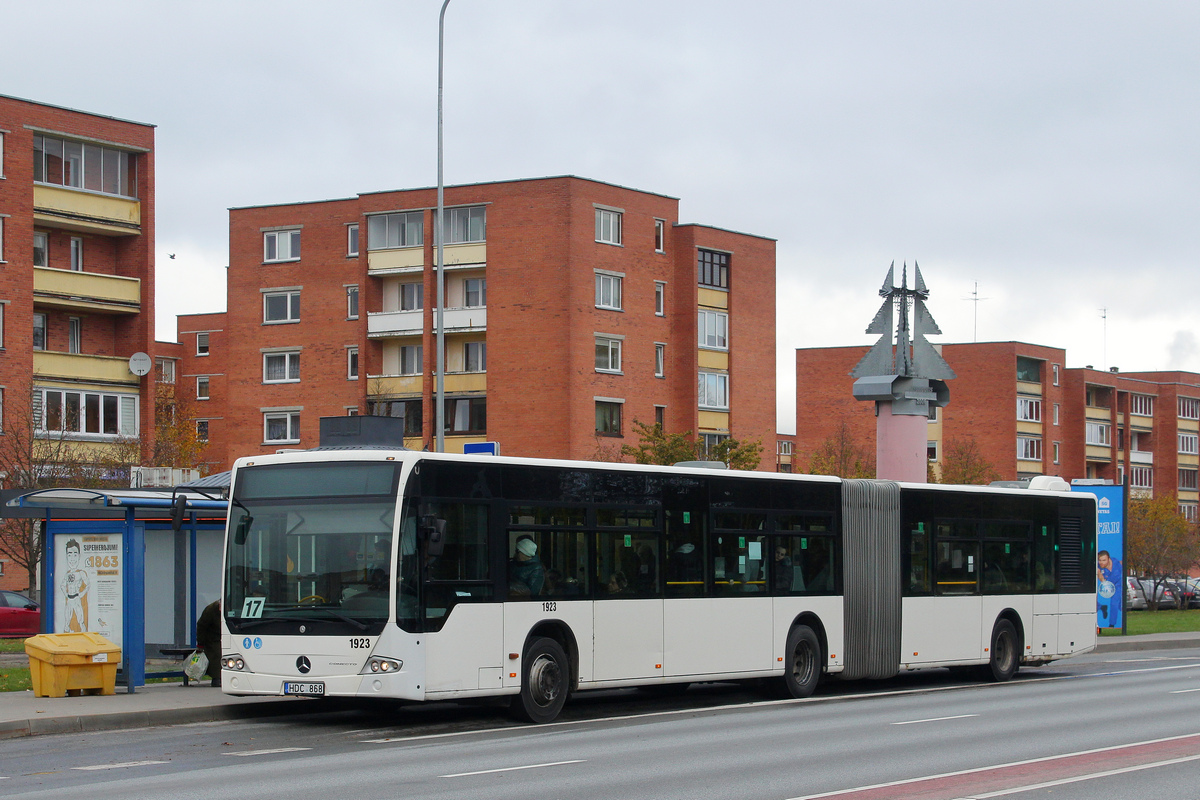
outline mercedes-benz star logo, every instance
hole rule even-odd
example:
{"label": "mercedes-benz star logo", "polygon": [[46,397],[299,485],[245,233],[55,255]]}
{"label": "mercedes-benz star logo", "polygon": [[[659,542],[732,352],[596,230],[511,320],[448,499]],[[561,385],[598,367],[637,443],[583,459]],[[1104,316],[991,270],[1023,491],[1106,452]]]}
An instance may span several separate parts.
{"label": "mercedes-benz star logo", "polygon": [[305,656],[300,656],[296,661],[297,670],[302,674],[307,674],[311,669],[311,661]]}

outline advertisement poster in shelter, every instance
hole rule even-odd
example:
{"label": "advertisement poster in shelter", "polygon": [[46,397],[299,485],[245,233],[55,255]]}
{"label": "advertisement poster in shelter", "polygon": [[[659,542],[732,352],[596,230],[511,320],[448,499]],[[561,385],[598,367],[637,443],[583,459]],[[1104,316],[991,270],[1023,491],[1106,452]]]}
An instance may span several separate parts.
{"label": "advertisement poster in shelter", "polygon": [[1097,498],[1097,626],[1101,628],[1122,628],[1124,623],[1124,516],[1123,487],[1118,485],[1074,485],[1073,490],[1095,494]]}
{"label": "advertisement poster in shelter", "polygon": [[122,534],[112,533],[98,534],[73,533],[56,535],[53,584],[55,633],[90,632],[98,633],[118,646],[122,645],[123,591],[122,571],[123,567]]}

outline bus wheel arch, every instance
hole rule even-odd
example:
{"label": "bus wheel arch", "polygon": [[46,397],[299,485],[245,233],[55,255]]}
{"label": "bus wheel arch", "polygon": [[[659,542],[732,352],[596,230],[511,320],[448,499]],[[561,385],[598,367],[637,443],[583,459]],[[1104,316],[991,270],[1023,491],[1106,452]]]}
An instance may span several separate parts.
{"label": "bus wheel arch", "polygon": [[512,698],[509,711],[518,719],[538,724],[552,722],[561,711],[569,692],[569,659],[564,648],[557,640],[547,637],[530,637],[525,645],[521,662],[521,688],[519,693]]}
{"label": "bus wheel arch", "polygon": [[569,691],[573,692],[578,689],[579,677],[579,650],[577,641],[571,629],[566,623],[556,620],[545,620],[536,625],[527,635],[525,643],[526,650],[534,639],[541,637],[552,639],[560,644],[566,655],[570,665],[569,678]]}
{"label": "bus wheel arch", "polygon": [[784,671],[779,684],[780,693],[783,697],[802,698],[810,696],[815,690],[824,671],[827,646],[824,629],[818,618],[809,613],[798,617],[790,627],[784,651]]}

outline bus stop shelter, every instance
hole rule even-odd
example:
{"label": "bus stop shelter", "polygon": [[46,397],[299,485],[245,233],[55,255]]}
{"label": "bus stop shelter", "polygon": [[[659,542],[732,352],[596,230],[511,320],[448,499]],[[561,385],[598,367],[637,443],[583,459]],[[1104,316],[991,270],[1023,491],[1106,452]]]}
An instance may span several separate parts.
{"label": "bus stop shelter", "polygon": [[[93,631],[121,646],[122,660],[117,680],[131,693],[145,683],[147,657],[159,656],[161,648],[195,647],[195,622],[204,607],[220,596],[223,537],[229,502],[214,491],[176,490],[134,490],[48,489],[17,495],[6,503],[2,516],[40,519],[43,525],[41,573],[42,589],[42,632],[51,633]],[[184,514],[181,527],[176,531],[171,518],[177,501]]]}

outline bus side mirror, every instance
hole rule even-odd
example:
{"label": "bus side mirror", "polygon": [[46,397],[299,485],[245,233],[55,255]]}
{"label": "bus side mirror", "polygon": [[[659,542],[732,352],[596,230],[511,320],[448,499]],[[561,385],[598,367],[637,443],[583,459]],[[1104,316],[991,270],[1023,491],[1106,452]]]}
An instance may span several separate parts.
{"label": "bus side mirror", "polygon": [[437,557],[442,555],[445,543],[446,520],[435,517],[430,514],[422,518],[421,532],[426,544],[425,551],[427,556]]}
{"label": "bus side mirror", "polygon": [[241,546],[244,545],[253,522],[253,517],[247,514],[239,522],[235,530],[233,540],[235,545]]}
{"label": "bus side mirror", "polygon": [[172,530],[176,532],[180,531],[186,514],[187,506],[187,499],[184,495],[179,495],[174,498],[171,510],[171,522]]}

